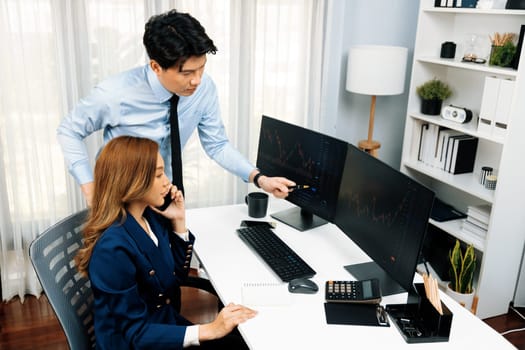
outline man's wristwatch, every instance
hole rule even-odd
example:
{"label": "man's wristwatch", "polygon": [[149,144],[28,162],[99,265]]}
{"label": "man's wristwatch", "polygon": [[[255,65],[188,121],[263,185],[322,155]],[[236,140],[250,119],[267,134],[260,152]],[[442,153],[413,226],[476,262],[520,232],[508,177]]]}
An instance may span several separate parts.
{"label": "man's wristwatch", "polygon": [[264,175],[260,172],[258,173],[254,176],[253,181],[254,185],[258,188],[262,188],[261,187],[258,182],[259,178]]}

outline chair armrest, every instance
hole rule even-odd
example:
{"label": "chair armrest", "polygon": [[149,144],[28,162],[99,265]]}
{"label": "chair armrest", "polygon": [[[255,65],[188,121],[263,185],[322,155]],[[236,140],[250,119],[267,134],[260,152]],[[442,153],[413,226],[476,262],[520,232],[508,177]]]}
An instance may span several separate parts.
{"label": "chair armrest", "polygon": [[200,277],[192,276],[188,276],[186,280],[180,285],[183,287],[189,287],[204,290],[218,297],[217,293],[209,280]]}

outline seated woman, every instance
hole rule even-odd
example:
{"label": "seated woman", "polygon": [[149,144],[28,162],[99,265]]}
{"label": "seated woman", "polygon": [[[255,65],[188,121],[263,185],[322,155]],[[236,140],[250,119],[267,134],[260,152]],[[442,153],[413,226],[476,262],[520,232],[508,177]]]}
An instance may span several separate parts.
{"label": "seated woman", "polygon": [[[232,349],[247,348],[238,333],[232,332],[237,325],[255,316],[256,312],[241,305],[229,304],[224,307],[213,322],[200,325],[193,325],[179,314],[180,304],[180,284],[188,275],[194,237],[186,228],[183,194],[172,185],[164,172],[164,164],[156,143],[148,139],[123,136],[111,140],[101,151],[95,166],[95,193],[88,219],[84,231],[84,246],[76,257],[78,270],[90,278],[94,297],[94,323],[97,349],[179,349],[199,345],[203,348],[218,349]],[[164,198],[170,192],[173,202],[162,212],[154,208],[163,204]]]}

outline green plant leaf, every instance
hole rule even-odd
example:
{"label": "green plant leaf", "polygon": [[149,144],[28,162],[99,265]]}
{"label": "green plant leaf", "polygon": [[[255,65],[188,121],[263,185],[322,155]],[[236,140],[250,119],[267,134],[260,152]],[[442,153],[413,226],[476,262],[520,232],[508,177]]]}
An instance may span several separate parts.
{"label": "green plant leaf", "polygon": [[468,246],[464,253],[462,252],[459,240],[456,240],[455,246],[453,248],[449,253],[450,271],[450,277],[451,279],[450,288],[459,293],[471,293],[473,290],[472,282],[476,266],[476,257],[474,247],[471,245]]}
{"label": "green plant leaf", "polygon": [[419,86],[416,89],[417,94],[423,99],[428,100],[438,99],[439,100],[444,100],[452,95],[452,91],[449,85],[440,80],[436,78],[432,78],[434,79],[430,80]]}
{"label": "green plant leaf", "polygon": [[459,277],[461,265],[461,255],[460,244],[458,240],[456,240],[456,243],[453,249],[449,253],[450,268],[451,272],[450,274],[451,282],[451,288],[456,291],[459,283]]}

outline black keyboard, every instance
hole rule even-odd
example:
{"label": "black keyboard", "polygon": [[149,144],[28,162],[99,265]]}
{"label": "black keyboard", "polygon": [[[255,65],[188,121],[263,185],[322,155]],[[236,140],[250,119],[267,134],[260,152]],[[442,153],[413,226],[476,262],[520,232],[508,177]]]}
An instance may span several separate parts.
{"label": "black keyboard", "polygon": [[303,260],[284,242],[269,228],[260,225],[251,227],[237,229],[237,232],[242,240],[256,252],[281,279],[282,281],[287,282],[296,278],[310,278],[317,273]]}

